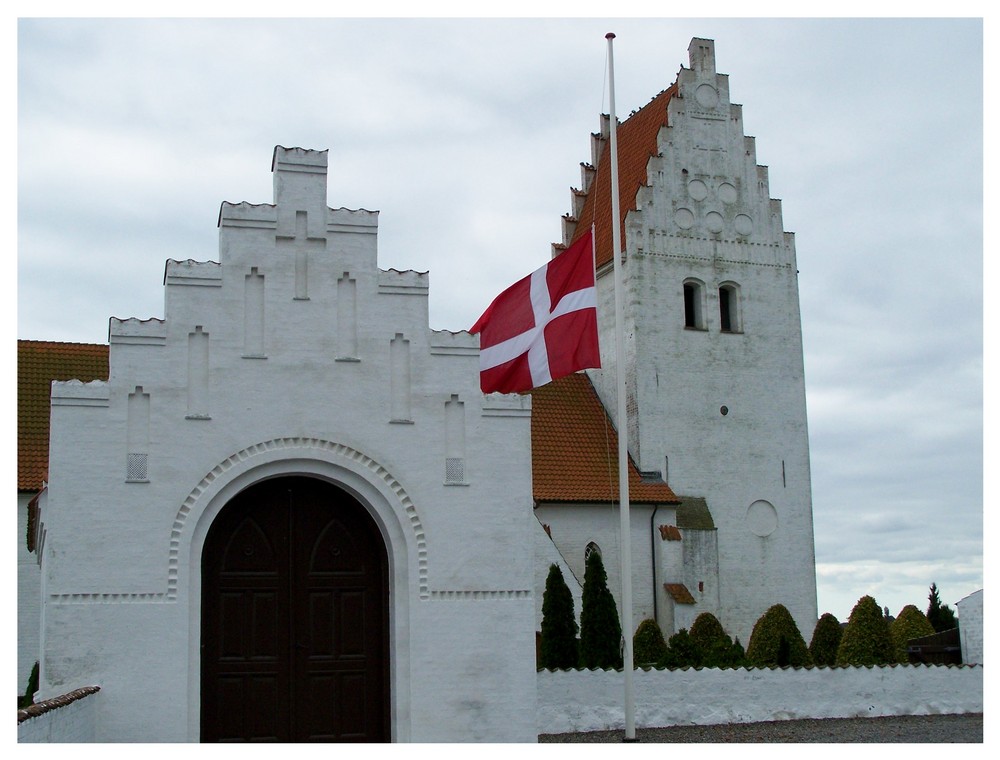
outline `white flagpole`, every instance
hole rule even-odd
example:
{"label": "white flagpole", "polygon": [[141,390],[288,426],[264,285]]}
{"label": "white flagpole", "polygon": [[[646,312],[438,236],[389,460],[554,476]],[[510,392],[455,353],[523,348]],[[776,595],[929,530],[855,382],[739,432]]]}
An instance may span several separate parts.
{"label": "white flagpole", "polygon": [[607,33],[608,51],[610,118],[610,144],[613,259],[616,316],[615,323],[619,476],[621,543],[622,616],[625,728],[625,741],[635,741],[635,714],[633,674],[632,630],[632,582],[628,469],[628,429],[624,363],[624,307],[622,289],[620,216],[618,180],[616,118],[614,87],[613,33]]}

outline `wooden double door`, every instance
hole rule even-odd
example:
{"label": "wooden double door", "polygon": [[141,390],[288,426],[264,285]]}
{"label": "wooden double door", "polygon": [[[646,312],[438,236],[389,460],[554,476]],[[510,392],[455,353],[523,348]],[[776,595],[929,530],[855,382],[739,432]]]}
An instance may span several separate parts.
{"label": "wooden double door", "polygon": [[223,509],[211,527],[202,555],[201,741],[389,741],[388,559],[380,532],[369,514],[351,495],[330,483],[309,477],[291,476],[265,480],[241,492]]}

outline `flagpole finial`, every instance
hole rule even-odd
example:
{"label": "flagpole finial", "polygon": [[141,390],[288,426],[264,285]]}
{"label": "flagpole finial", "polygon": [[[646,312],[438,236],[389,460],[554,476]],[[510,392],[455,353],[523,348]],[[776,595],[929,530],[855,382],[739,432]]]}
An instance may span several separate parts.
{"label": "flagpole finial", "polygon": [[612,32],[610,32],[606,34],[606,39],[613,39],[617,36]]}

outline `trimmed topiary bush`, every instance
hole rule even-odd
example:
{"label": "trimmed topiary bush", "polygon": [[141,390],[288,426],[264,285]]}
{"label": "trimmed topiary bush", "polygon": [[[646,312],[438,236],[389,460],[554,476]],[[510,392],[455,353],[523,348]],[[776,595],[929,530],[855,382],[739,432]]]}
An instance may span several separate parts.
{"label": "trimmed topiary bush", "polygon": [[866,595],[859,600],[852,611],[838,648],[837,665],[869,666],[890,664],[894,661],[892,641],[890,636],[889,627],[880,607],[872,597]]}
{"label": "trimmed topiary bush", "polygon": [[926,616],[914,605],[907,605],[902,609],[897,617],[889,626],[890,634],[893,646],[894,660],[899,663],[908,663],[910,660],[907,649],[908,642],[912,639],[935,634],[934,628]]}
{"label": "trimmed topiary bush", "polygon": [[742,660],[742,647],[740,648],[739,659],[734,664],[733,641],[726,633],[718,619],[712,613],[706,612],[700,614],[695,620],[690,630],[690,636],[697,650],[699,659],[698,664],[704,667],[730,667]]}
{"label": "trimmed topiary bush", "polygon": [[814,665],[832,666],[836,664],[837,652],[842,636],[842,626],[835,616],[830,613],[824,613],[818,621],[814,629],[809,649]]}
{"label": "trimmed topiary bush", "polygon": [[539,667],[551,669],[576,668],[578,663],[578,645],[577,636],[578,628],[575,617],[573,597],[559,566],[553,563],[549,569],[543,596]]}
{"label": "trimmed topiary bush", "polygon": [[788,610],[782,604],[776,604],[767,610],[754,626],[746,652],[746,658],[750,665],[759,667],[778,666],[783,667],[787,665],[803,666],[812,664],[811,656],[802,636],[794,620]]}
{"label": "trimmed topiary bush", "polygon": [[616,668],[622,666],[621,649],[622,634],[616,604],[607,586],[607,576],[600,553],[594,550],[587,557],[582,597],[580,655],[580,665],[586,668]]}
{"label": "trimmed topiary bush", "polygon": [[654,619],[646,619],[640,623],[633,638],[633,658],[635,666],[654,665],[660,662],[666,653],[667,646],[659,626]]}

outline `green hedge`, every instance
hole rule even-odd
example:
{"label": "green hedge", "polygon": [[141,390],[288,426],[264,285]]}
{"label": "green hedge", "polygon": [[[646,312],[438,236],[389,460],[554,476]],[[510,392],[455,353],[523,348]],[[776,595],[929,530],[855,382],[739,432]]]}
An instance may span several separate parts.
{"label": "green hedge", "polygon": [[777,603],[767,610],[754,626],[746,652],[748,664],[759,667],[774,666],[803,666],[812,664],[812,659],[804,640],[787,608]]}
{"label": "green hedge", "polygon": [[837,654],[843,631],[840,623],[836,617],[830,613],[824,613],[818,621],[814,629],[809,649],[814,665],[832,666],[836,664]]}
{"label": "green hedge", "polygon": [[894,662],[893,647],[888,624],[881,609],[873,597],[865,595],[858,601],[852,611],[838,648],[836,661],[838,665],[868,666],[890,664]]}
{"label": "green hedge", "polygon": [[908,642],[912,639],[935,634],[934,627],[925,615],[914,605],[906,605],[889,627],[895,661],[899,663],[906,663],[910,661],[907,649]]}

